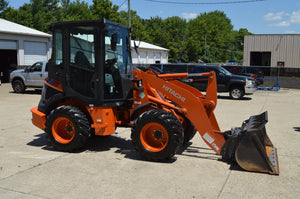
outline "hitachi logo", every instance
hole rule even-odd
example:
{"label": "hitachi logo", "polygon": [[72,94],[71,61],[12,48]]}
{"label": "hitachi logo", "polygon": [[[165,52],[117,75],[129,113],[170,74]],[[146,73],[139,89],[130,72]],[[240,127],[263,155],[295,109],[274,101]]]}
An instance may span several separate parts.
{"label": "hitachi logo", "polygon": [[162,88],[166,91],[173,95],[175,97],[183,102],[185,102],[186,99],[180,94],[178,93],[174,90],[165,85],[164,84]]}

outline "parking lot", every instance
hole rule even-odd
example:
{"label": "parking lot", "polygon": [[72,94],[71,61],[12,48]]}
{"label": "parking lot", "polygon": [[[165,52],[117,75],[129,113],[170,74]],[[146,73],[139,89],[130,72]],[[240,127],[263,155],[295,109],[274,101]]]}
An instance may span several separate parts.
{"label": "parking lot", "polygon": [[43,199],[84,198],[92,199],[107,198],[137,199],[149,198],[178,198],[182,199],[189,198],[237,199],[244,198],[300,198],[300,90],[294,89],[282,89],[278,92],[272,91],[258,91],[253,95],[241,100],[231,100],[227,93],[219,95],[215,114],[221,130],[228,130],[236,126],[241,126],[243,120],[267,110],[269,115],[269,121],[266,126],[267,132],[275,147],[277,146],[280,171],[280,176],[242,171],[237,165],[230,165],[220,160],[220,156],[215,154],[202,140],[200,135],[196,135],[173,160],[163,163],[144,161],[134,149],[130,139],[130,129],[118,128],[115,135],[103,138],[98,137],[91,140],[85,150],[77,153],[67,153],[55,151],[48,143],[47,138],[41,130],[32,125],[30,109],[38,104],[40,97],[40,91],[30,90],[23,94],[12,93],[11,84],[1,84],[0,92],[0,198],[6,199],[21,198]]}

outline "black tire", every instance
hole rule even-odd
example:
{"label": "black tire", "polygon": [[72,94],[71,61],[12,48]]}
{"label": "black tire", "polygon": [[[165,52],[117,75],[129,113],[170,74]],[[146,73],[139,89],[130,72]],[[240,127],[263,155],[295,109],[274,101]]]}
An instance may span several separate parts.
{"label": "black tire", "polygon": [[231,98],[234,99],[239,99],[243,98],[244,94],[244,92],[243,88],[239,87],[233,87],[231,88],[229,93]]}
{"label": "black tire", "polygon": [[169,159],[175,155],[178,151],[182,145],[183,141],[183,129],[181,124],[177,118],[171,113],[158,109],[154,109],[143,113],[136,121],[132,129],[131,138],[133,144],[142,157],[148,160],[155,161],[160,161],[164,160]]}
{"label": "black tire", "polygon": [[15,93],[23,93],[25,90],[25,86],[22,80],[16,79],[18,80],[14,80],[12,83],[12,86]]}
{"label": "black tire", "polygon": [[190,141],[195,135],[197,131],[195,129],[194,125],[186,118],[184,118],[183,126],[184,130],[184,143],[186,143]]}
{"label": "black tire", "polygon": [[51,111],[51,113],[47,116],[45,132],[48,134],[49,139],[51,143],[57,150],[64,151],[73,152],[71,151],[77,150],[85,146],[86,142],[92,133],[91,129],[90,124],[85,113],[76,107],[63,105]]}

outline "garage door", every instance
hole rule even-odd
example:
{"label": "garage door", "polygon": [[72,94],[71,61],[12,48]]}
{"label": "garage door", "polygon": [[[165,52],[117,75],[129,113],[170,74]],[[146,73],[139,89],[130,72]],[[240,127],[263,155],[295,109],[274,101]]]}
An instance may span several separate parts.
{"label": "garage door", "polygon": [[140,64],[146,64],[147,62],[147,56],[146,52],[141,52],[139,53],[140,57]]}
{"label": "garage door", "polygon": [[24,42],[24,64],[27,65],[31,65],[36,62],[40,61],[44,61],[47,60],[47,56],[46,43],[36,42]]}
{"label": "garage door", "polygon": [[0,40],[0,49],[3,50],[16,50],[17,48],[17,43],[16,41],[6,40]]}
{"label": "garage door", "polygon": [[135,51],[131,51],[132,59],[132,63],[134,64],[138,64],[138,56],[136,52]]}
{"label": "garage door", "polygon": [[155,62],[154,57],[154,53],[152,52],[148,52],[148,63],[146,64],[154,64]]}

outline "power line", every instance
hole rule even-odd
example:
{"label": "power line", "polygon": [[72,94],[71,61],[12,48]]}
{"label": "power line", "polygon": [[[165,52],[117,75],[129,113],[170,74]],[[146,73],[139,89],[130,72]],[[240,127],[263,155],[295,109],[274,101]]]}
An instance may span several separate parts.
{"label": "power line", "polygon": [[124,0],[123,3],[122,2],[119,6],[120,9],[123,5],[127,0]]}
{"label": "power line", "polygon": [[266,0],[245,0],[231,1],[215,2],[176,2],[172,1],[156,0],[144,0],[147,1],[158,3],[161,3],[176,4],[194,5],[201,5],[199,4],[203,5],[216,4],[233,4],[248,3],[264,1]]}

